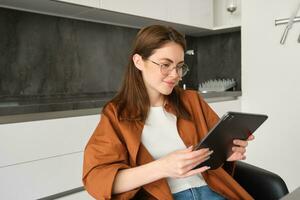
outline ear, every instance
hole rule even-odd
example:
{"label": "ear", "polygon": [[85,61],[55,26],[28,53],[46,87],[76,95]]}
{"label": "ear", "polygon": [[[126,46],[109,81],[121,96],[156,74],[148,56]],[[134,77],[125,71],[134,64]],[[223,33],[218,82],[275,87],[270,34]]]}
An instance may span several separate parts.
{"label": "ear", "polygon": [[135,66],[136,67],[140,70],[142,71],[144,68],[144,62],[142,58],[139,54],[134,54],[132,58],[133,62]]}

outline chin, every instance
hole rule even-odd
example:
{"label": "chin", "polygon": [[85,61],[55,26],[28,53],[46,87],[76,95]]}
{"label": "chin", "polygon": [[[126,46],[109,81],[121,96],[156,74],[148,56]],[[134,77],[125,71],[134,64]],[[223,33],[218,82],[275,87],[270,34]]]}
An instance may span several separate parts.
{"label": "chin", "polygon": [[172,93],[173,89],[174,88],[170,89],[164,89],[160,90],[160,93],[164,95],[168,95]]}

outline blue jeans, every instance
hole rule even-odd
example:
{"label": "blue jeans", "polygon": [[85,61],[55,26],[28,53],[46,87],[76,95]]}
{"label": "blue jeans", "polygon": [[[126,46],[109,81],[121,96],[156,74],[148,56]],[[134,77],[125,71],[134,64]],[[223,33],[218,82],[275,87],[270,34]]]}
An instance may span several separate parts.
{"label": "blue jeans", "polygon": [[173,195],[174,200],[225,200],[225,198],[221,196],[217,193],[213,191],[207,186],[200,186],[202,187],[192,188],[188,189],[174,194]]}

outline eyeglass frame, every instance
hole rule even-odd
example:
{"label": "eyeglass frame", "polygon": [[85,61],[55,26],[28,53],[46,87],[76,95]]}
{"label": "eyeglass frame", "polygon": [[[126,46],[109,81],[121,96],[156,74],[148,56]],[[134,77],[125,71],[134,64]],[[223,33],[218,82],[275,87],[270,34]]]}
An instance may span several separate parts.
{"label": "eyeglass frame", "polygon": [[[162,75],[163,74],[165,76],[166,76],[171,73],[174,69],[176,69],[176,73],[182,78],[183,77],[188,73],[189,69],[188,65],[186,63],[182,63],[184,64],[180,67],[176,65],[176,66],[166,71],[168,71],[167,73],[163,73],[162,70],[162,69],[164,66],[164,64],[158,63],[152,60],[147,58],[146,60],[148,60],[154,64],[160,67],[160,71]],[[184,74],[182,72],[182,75],[179,74],[179,68],[183,69],[183,66],[186,66],[186,70]]]}

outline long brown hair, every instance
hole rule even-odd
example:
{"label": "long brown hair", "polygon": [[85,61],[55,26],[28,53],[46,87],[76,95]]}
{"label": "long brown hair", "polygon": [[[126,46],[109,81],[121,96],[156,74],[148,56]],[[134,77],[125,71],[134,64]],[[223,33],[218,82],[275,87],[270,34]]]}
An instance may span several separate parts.
{"label": "long brown hair", "polygon": [[[134,41],[132,51],[130,55],[127,67],[121,88],[115,97],[111,100],[117,107],[117,112],[119,120],[135,120],[144,122],[147,118],[150,106],[150,102],[148,94],[143,80],[141,71],[134,65],[132,58],[134,54],[139,54],[143,59],[147,59],[153,54],[155,50],[160,48],[164,45],[169,42],[174,42],[180,45],[185,52],[186,46],[186,42],[184,36],[174,29],[173,28],[160,25],[153,25],[144,28],[139,31]],[[190,119],[190,115],[187,111],[182,102],[180,98],[181,90],[177,85],[170,94],[166,96],[166,100],[174,107],[177,117],[181,117],[183,118]]]}

